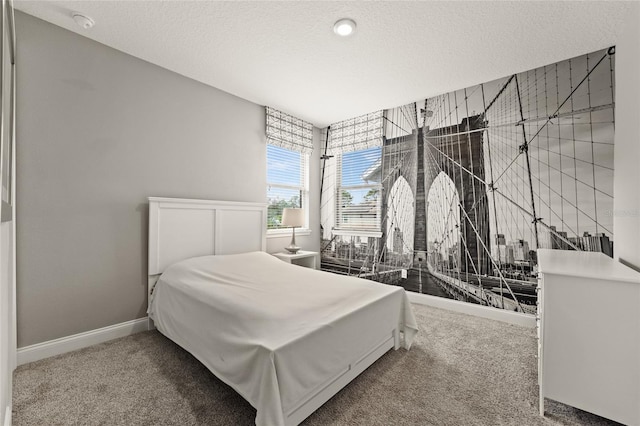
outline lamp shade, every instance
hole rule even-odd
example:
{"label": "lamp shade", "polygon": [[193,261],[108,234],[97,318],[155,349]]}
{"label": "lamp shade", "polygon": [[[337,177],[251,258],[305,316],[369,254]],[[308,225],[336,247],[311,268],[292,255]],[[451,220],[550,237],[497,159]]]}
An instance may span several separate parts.
{"label": "lamp shade", "polygon": [[284,208],[283,211],[282,221],[282,225],[286,227],[300,227],[304,226],[304,210],[300,208]]}

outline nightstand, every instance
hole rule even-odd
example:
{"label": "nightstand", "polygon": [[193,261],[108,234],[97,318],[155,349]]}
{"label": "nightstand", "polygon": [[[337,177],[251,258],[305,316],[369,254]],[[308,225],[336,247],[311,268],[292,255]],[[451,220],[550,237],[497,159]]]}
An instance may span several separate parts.
{"label": "nightstand", "polygon": [[319,269],[320,265],[319,253],[317,252],[299,250],[296,254],[286,253],[275,253],[272,255],[283,261],[288,263],[310,268],[315,269]]}

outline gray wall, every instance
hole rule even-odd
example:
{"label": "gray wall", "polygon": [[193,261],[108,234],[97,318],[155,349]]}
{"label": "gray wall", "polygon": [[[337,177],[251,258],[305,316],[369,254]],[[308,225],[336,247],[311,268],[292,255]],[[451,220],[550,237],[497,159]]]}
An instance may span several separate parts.
{"label": "gray wall", "polygon": [[266,162],[264,111],[262,107],[171,72],[27,15],[17,12],[18,49],[17,145],[17,286],[18,348],[146,316],[147,234],[147,196],[159,196],[265,202]]}

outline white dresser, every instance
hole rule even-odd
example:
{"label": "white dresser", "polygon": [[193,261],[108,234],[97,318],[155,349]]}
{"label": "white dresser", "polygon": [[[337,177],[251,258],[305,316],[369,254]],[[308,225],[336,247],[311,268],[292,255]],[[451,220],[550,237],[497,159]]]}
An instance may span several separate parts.
{"label": "white dresser", "polygon": [[538,253],[539,276],[538,281],[538,330],[540,413],[544,415],[544,397],[549,398],[627,425],[640,425],[640,273],[601,253],[540,249]]}

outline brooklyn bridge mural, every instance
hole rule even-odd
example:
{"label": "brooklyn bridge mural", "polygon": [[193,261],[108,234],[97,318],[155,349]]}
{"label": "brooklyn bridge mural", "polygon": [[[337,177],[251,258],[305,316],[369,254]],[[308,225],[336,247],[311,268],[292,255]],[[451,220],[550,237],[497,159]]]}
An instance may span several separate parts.
{"label": "brooklyn bridge mural", "polygon": [[613,256],[612,210],[613,206],[614,78],[615,47],[550,65],[334,124],[323,130],[321,225],[322,229],[322,269],[404,286],[408,290],[532,314],[536,311],[537,248],[597,251]]}

